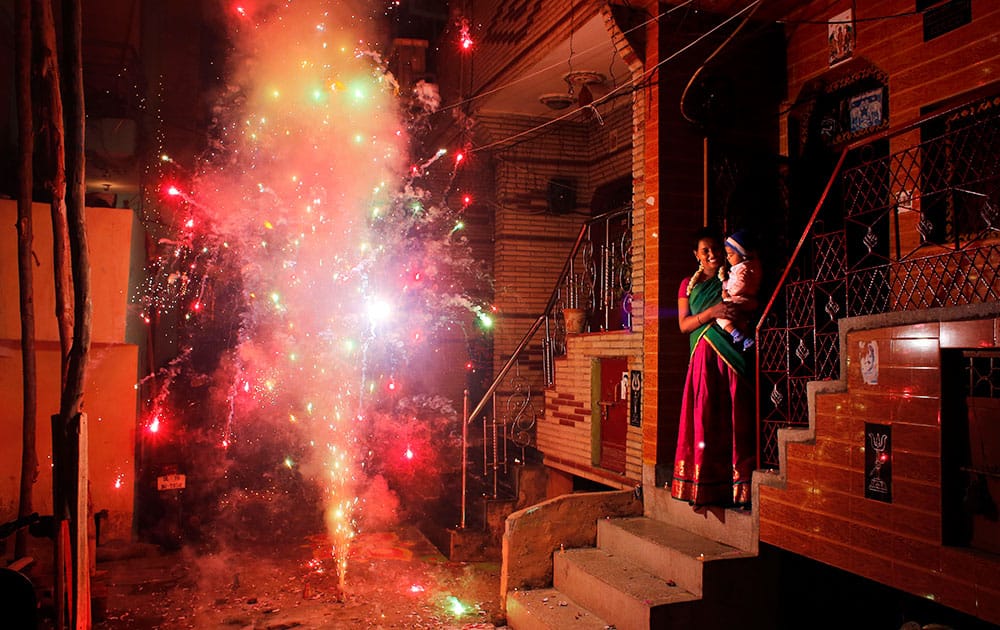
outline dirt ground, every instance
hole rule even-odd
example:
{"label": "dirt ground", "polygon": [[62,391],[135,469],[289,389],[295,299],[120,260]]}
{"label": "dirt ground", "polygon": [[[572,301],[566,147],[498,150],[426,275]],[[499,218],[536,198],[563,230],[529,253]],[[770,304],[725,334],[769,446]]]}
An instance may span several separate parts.
{"label": "dirt ground", "polygon": [[139,629],[228,628],[248,629],[331,628],[483,629],[504,628],[499,609],[499,565],[495,563],[464,563],[448,561],[415,527],[403,527],[392,532],[360,534],[353,544],[345,587],[341,592],[324,535],[319,535],[285,545],[280,543],[201,555],[185,550],[163,554],[155,548],[132,545],[100,551],[94,592],[105,596],[97,601],[95,630]]}

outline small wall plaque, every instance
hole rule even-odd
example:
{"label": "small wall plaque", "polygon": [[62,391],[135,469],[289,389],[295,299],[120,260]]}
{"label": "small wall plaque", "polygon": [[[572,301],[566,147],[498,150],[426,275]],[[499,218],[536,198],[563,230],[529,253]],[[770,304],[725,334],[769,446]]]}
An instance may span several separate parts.
{"label": "small wall plaque", "polygon": [[629,382],[630,384],[630,394],[629,399],[630,405],[629,422],[631,426],[637,427],[641,426],[641,408],[642,402],[641,398],[642,392],[642,373],[638,370],[631,370]]}
{"label": "small wall plaque", "polygon": [[865,498],[892,503],[892,474],[891,425],[865,423]]}

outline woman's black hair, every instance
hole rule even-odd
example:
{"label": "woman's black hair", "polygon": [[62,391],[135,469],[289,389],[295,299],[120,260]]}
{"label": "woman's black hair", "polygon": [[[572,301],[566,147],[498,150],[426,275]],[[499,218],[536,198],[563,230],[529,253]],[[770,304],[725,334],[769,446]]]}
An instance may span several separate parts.
{"label": "woman's black hair", "polygon": [[693,234],[692,245],[692,249],[696,251],[700,242],[706,239],[712,239],[721,247],[723,244],[724,240],[721,234],[716,228],[705,226],[700,228]]}

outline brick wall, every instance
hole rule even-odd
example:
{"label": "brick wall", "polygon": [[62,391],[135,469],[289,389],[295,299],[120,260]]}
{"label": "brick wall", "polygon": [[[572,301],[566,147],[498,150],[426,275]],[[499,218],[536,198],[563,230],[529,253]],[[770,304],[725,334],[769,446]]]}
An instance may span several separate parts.
{"label": "brick wall", "polygon": [[[495,302],[499,310],[494,336],[494,371],[498,370],[511,354],[526,331],[542,313],[578,233],[590,214],[590,202],[596,187],[634,173],[641,164],[633,145],[642,150],[641,136],[637,134],[635,100],[617,99],[613,104],[600,107],[600,116],[581,122],[559,122],[511,146],[492,151],[495,167]],[[591,360],[598,356],[630,356],[630,369],[642,369],[640,334],[621,332],[586,334],[570,339],[568,356],[556,365],[557,381],[536,404],[537,411],[546,406],[537,431],[537,444],[549,462],[565,471],[614,484],[631,486],[641,477],[640,454],[642,437],[640,429],[632,428],[628,440],[627,464],[629,480],[591,468]],[[570,7],[556,3],[530,4],[527,14],[537,9],[549,17],[536,14],[526,34],[516,45],[516,51],[497,52],[510,44],[499,40],[504,28],[495,24],[479,52],[480,58],[493,57],[485,51],[494,51],[501,59],[490,58],[477,68],[480,78],[512,70],[503,63],[520,64],[538,53],[532,39],[537,31],[550,38],[562,37],[569,26],[583,23],[579,7],[572,16]],[[522,116],[482,114],[476,122],[494,142],[536,127],[542,120]],[[633,215],[633,289],[637,294],[633,304],[633,326],[642,330],[642,210]],[[574,182],[577,203],[573,212],[561,215],[549,212],[547,196],[549,180],[566,177]],[[542,334],[538,333],[529,344],[516,372],[537,392],[542,388]],[[609,8],[604,8],[605,23],[613,29]],[[512,389],[509,380],[500,387],[501,396]],[[493,7],[477,7],[477,11],[498,11]]]}
{"label": "brick wall", "polygon": [[[496,150],[495,269],[495,302],[499,310],[494,335],[494,372],[498,371],[544,309],[582,225],[590,215],[590,201],[596,187],[630,173],[632,166],[632,112],[630,107],[617,107],[585,123],[558,123],[512,147]],[[539,449],[562,463],[562,467],[578,470],[591,467],[590,408],[590,355],[583,354],[577,342],[570,345],[570,357],[556,364],[557,382],[536,405],[546,407],[537,435]],[[527,379],[535,393],[542,389],[542,332],[534,336],[518,365],[517,376]],[[553,214],[548,208],[548,184],[552,178],[567,178],[574,182],[577,206],[568,214]],[[540,124],[538,119],[516,116],[492,116],[479,119],[493,138],[509,137]],[[599,349],[606,345],[601,334],[591,334],[586,347]],[[605,354],[601,356],[639,356],[637,345],[624,354]],[[499,388],[501,396],[511,391],[510,379]],[[637,432],[631,446],[637,454],[641,440]],[[587,416],[584,422],[569,422],[576,413]],[[566,404],[549,409],[550,401],[560,400]],[[612,343],[613,352],[621,351]]]}
{"label": "brick wall", "polygon": [[[946,349],[996,347],[1000,336],[1000,319],[925,323],[852,332],[847,335],[846,390],[814,395],[814,441],[788,444],[783,472],[787,480],[783,488],[760,485],[760,540],[996,623],[1000,622],[1000,556],[942,544],[941,424],[942,420],[941,351]],[[888,424],[892,426],[892,503],[865,498],[865,422]],[[877,384],[865,384],[861,374],[859,344],[877,343],[879,364]]]}
{"label": "brick wall", "polygon": [[[997,320],[973,322],[934,322],[852,332],[847,336],[845,380],[812,398],[814,439],[806,443],[788,443],[781,474],[786,481],[783,489],[761,485],[759,503],[761,540],[994,622],[1000,622],[1000,590],[995,586],[1000,564],[996,556],[942,545],[941,421],[941,349],[997,345]],[[912,0],[886,0],[858,3],[844,2],[808,2],[788,17],[788,102],[795,101],[804,84],[829,72],[827,20],[853,5],[858,22],[853,58],[863,58],[888,75],[890,127],[899,127],[917,118],[927,108],[996,80],[1000,72],[1000,4],[986,0],[971,0],[973,22],[925,43],[919,14],[880,20],[872,18],[913,12]],[[864,422],[889,423],[892,427],[893,502],[885,503],[865,498]],[[878,385],[864,384],[859,369],[858,343],[876,342],[881,362]],[[895,137],[891,152],[919,141],[912,134]],[[788,150],[787,134],[781,144]]]}
{"label": "brick wall", "polygon": [[627,331],[617,331],[612,333],[569,335],[567,357],[557,360],[555,385],[546,391],[546,414],[538,425],[538,443],[545,456],[545,464],[608,485],[625,488],[637,485],[642,475],[641,447],[642,441],[642,428],[629,425],[626,441],[626,467],[624,476],[593,467],[591,461],[594,410],[591,405],[591,372],[593,359],[604,357],[628,357],[628,370],[642,369],[641,336]]}
{"label": "brick wall", "polygon": [[889,107],[890,125],[897,126],[917,118],[923,107],[945,100],[996,80],[1000,71],[1000,46],[996,37],[1000,29],[1000,4],[990,0],[971,0],[972,22],[927,42],[923,42],[923,24],[921,16],[915,15],[879,20],[870,18],[914,12],[913,0],[880,0],[862,3],[841,0],[837,2],[810,2],[790,16],[786,32],[788,39],[788,102],[794,101],[805,82],[821,76],[829,70],[826,20],[855,5],[857,27],[854,57],[864,57],[889,75]]}

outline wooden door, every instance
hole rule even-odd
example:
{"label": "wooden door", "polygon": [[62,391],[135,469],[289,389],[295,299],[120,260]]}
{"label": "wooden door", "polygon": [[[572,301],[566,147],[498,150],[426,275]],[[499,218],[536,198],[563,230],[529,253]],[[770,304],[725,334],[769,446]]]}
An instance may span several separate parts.
{"label": "wooden door", "polygon": [[627,388],[622,392],[622,376],[628,374],[628,367],[626,358],[601,358],[599,366],[600,376],[600,396],[598,403],[600,423],[599,460],[600,467],[624,475],[628,419],[628,411]]}

